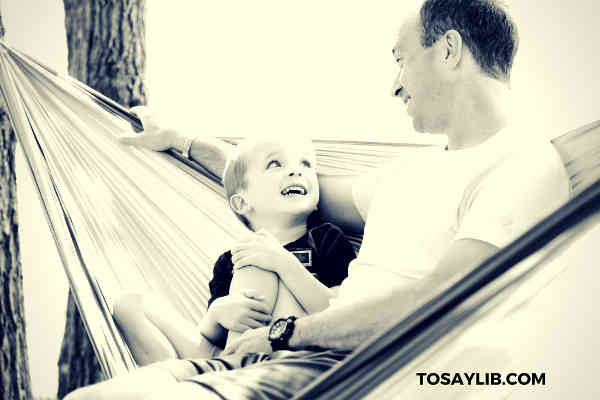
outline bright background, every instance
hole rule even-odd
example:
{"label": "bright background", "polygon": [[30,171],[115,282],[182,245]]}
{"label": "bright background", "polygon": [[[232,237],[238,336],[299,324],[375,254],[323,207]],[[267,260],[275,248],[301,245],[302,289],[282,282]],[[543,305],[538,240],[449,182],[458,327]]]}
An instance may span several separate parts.
{"label": "bright background", "polygon": [[[428,140],[422,136],[414,136],[402,103],[388,96],[396,69],[391,56],[395,33],[405,13],[416,5],[417,1],[383,0],[375,2],[351,2],[338,0],[293,2],[278,0],[201,2],[149,0],[147,22],[148,85],[151,105],[166,115],[182,122],[187,128],[216,135],[250,135],[257,132],[277,132],[288,135],[309,133],[313,136],[356,137],[379,139]],[[595,0],[578,0],[573,7],[561,0],[515,1],[511,5],[520,29],[521,43],[513,73],[514,107],[520,117],[526,118],[530,131],[553,137],[570,129],[600,118],[596,98],[600,90],[600,58],[597,47],[600,31],[596,19],[600,6]],[[67,292],[64,274],[28,173],[20,156],[18,162],[19,213],[28,341],[34,394],[49,396],[56,393],[58,352],[63,331]],[[60,71],[66,71],[66,46],[63,4],[58,0],[4,0],[1,6],[7,42]]]}

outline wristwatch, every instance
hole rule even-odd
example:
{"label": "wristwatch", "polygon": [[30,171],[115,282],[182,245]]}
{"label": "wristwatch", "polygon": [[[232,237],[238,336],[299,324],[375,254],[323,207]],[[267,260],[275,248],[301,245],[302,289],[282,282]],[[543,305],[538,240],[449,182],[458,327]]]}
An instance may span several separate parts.
{"label": "wristwatch", "polygon": [[296,317],[294,316],[290,316],[287,318],[281,318],[275,321],[271,326],[268,333],[268,339],[272,347],[273,351],[284,350],[290,350],[289,344],[289,340],[292,335],[294,330]]}

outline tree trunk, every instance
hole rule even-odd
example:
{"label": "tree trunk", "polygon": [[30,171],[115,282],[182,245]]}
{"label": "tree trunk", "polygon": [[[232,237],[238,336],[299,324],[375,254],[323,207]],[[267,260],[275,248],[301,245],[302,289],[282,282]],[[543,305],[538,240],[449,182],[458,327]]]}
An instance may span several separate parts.
{"label": "tree trunk", "polygon": [[[18,230],[16,207],[16,187],[14,154],[15,146],[15,136],[5,110],[4,100],[0,99],[0,249],[0,398],[4,400],[31,399],[31,387],[26,339],[23,297],[22,273],[19,253]],[[4,38],[4,29],[0,13],[0,38]]]}
{"label": "tree trunk", "polygon": [[[146,103],[146,95],[143,80],[145,61],[145,27],[144,22],[145,0],[64,0],[68,53],[69,74],[126,107],[130,107]],[[100,369],[71,294],[69,293],[66,324],[59,361],[59,380],[58,397],[61,398],[76,388],[96,382],[102,379]]]}

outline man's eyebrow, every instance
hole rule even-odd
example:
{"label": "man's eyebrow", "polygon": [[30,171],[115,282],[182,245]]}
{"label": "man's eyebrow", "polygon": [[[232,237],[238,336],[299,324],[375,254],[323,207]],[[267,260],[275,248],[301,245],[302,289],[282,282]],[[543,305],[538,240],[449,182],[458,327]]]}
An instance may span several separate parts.
{"label": "man's eyebrow", "polygon": [[280,153],[276,151],[274,151],[269,153],[263,158],[266,160],[270,158],[272,158],[278,155]]}

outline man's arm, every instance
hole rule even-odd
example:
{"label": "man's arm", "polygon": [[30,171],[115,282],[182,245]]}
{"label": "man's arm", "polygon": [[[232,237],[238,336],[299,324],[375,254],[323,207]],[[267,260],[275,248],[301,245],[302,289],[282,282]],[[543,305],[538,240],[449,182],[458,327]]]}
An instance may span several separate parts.
{"label": "man's arm", "polygon": [[202,136],[193,137],[179,129],[162,125],[152,113],[148,107],[140,106],[129,109],[140,119],[144,130],[138,134],[128,134],[123,136],[119,139],[121,143],[147,148],[156,151],[161,151],[173,149],[181,153],[185,151],[188,144],[191,144],[190,151],[190,157],[205,167],[212,173],[219,177],[222,177],[227,159],[230,153],[233,149],[233,145],[212,137]]}
{"label": "man's arm", "polygon": [[353,186],[356,176],[333,176],[319,175],[320,195],[320,201],[318,206],[319,212],[324,219],[338,226],[346,233],[363,233],[365,223],[355,205],[353,195]]}
{"label": "man's arm", "polygon": [[498,248],[485,242],[471,239],[462,239],[453,243],[429,276],[413,286],[402,287],[392,293],[381,296],[372,297],[354,304],[343,306],[304,317],[297,320],[295,329],[289,343],[292,348],[299,349],[314,346],[325,348],[345,350],[352,350],[375,334],[381,332],[393,322],[397,322],[443,288],[460,276],[471,270],[496,252]]}
{"label": "man's arm", "polygon": [[[200,136],[193,139],[190,150],[190,155],[192,159],[205,167],[216,176],[222,177],[229,154],[233,151],[234,146],[222,140],[209,137]],[[184,152],[183,146],[186,139],[183,135],[177,139],[173,148],[179,152]]]}

